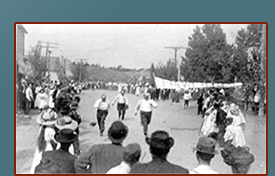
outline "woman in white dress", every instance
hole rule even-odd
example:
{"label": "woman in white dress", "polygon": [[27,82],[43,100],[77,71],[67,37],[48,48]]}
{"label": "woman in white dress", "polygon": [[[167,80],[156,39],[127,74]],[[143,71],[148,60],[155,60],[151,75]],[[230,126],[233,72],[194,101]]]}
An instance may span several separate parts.
{"label": "woman in white dress", "polygon": [[41,112],[43,108],[44,110],[44,107],[48,106],[48,95],[46,94],[44,89],[41,89],[36,96],[35,103],[35,107],[38,107],[39,110],[40,108]]}
{"label": "woman in white dress", "polygon": [[49,89],[48,102],[49,107],[53,109],[54,107],[53,95],[55,90],[55,87],[52,87]]}
{"label": "woman in white dress", "polygon": [[230,107],[229,112],[228,110],[227,118],[233,118],[233,120],[231,130],[233,132],[229,132],[233,134],[233,137],[230,137],[233,139],[232,144],[233,145],[236,147],[241,147],[245,146],[246,143],[245,138],[243,131],[243,126],[246,124],[245,119],[239,108],[235,104],[231,104]]}
{"label": "woman in white dress", "polygon": [[140,92],[140,86],[138,85],[136,85],[136,94],[135,92],[136,96],[139,96]]}
{"label": "woman in white dress", "polygon": [[34,156],[30,172],[30,174],[34,174],[35,167],[39,164],[42,156],[42,153],[45,151],[49,151],[54,150],[57,144],[56,143],[54,139],[55,131],[55,126],[54,126],[57,116],[57,114],[53,111],[50,109],[49,109],[44,112],[43,112],[38,116],[36,120],[39,125],[40,125],[38,138],[37,141],[37,147],[36,147]]}
{"label": "woman in white dress", "polygon": [[214,132],[218,132],[218,129],[215,123],[217,112],[217,110],[216,110],[212,107],[208,109],[205,113],[204,120],[203,120],[200,132],[201,135],[203,135],[207,136]]}

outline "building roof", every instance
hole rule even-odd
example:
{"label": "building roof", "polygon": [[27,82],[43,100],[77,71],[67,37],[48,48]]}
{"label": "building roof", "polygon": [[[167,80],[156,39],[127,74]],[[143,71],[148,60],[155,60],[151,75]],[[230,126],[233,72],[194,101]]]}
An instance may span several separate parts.
{"label": "building roof", "polygon": [[18,23],[17,27],[22,30],[25,34],[28,34],[27,30],[25,29],[23,25],[19,24]]}

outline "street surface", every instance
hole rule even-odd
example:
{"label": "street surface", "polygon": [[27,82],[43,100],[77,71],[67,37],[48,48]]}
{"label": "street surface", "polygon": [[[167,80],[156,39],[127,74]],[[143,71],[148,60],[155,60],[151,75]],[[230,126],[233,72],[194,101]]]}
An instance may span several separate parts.
{"label": "street surface", "polygon": [[[154,109],[151,123],[149,126],[149,134],[156,130],[165,130],[175,139],[175,145],[172,147],[168,156],[168,160],[179,165],[191,170],[197,165],[195,154],[193,152],[192,147],[195,146],[199,136],[198,137],[199,130],[202,120],[201,116],[196,115],[197,111],[196,101],[191,101],[189,109],[183,109],[183,102],[177,103],[171,103],[171,101],[158,101],[158,108]],[[106,130],[101,138],[99,134],[98,126],[91,127],[89,122],[96,121],[95,115],[95,111],[93,107],[95,101],[100,97],[102,93],[105,93],[110,102],[111,102],[118,93],[116,91],[102,90],[88,90],[86,91],[82,91],[79,112],[82,118],[82,122],[80,126],[80,147],[82,151],[88,150],[90,145],[91,146],[98,143],[108,143],[107,130],[113,121],[117,120],[117,114],[116,105],[111,107],[105,124]],[[36,111],[32,111],[33,116],[29,119],[22,117],[16,117],[16,174],[29,173],[36,145],[36,141],[39,127],[35,120],[37,113]],[[251,167],[249,173],[258,174],[266,174],[266,119],[254,116],[249,113],[244,113],[246,120],[245,134],[247,143],[255,157],[255,161]],[[139,115],[134,116],[134,109],[138,100],[142,98],[142,94],[138,97],[131,94],[127,94],[129,102],[129,109],[126,113],[126,118],[123,122],[129,127],[129,133],[124,143],[124,145],[135,142],[139,143],[142,148],[142,153],[141,162],[146,162],[151,159],[148,146],[145,141]],[[231,173],[231,168],[224,163],[220,154],[220,153],[214,157],[211,164],[213,168],[220,173],[226,174]]]}

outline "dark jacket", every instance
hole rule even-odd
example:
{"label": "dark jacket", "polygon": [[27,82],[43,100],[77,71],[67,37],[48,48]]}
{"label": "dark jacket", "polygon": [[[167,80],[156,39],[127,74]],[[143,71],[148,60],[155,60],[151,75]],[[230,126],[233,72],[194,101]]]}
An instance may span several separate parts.
{"label": "dark jacket", "polygon": [[227,114],[227,113],[222,110],[223,109],[217,108],[217,110],[216,121],[215,121],[218,127],[219,126],[225,126],[225,121]]}
{"label": "dark jacket", "polygon": [[39,165],[35,168],[35,173],[38,174],[44,174],[63,173],[75,173],[74,167],[74,163],[76,159],[76,157],[72,155],[68,152],[61,149],[53,151],[47,151],[42,154],[42,158]]}
{"label": "dark jacket", "polygon": [[154,158],[151,162],[142,164],[137,164],[133,166],[130,172],[131,173],[135,174],[148,173],[148,174],[155,173],[161,173],[165,174],[165,173],[169,174],[170,173],[188,174],[189,172],[188,170],[182,167],[171,163],[166,160],[158,158]]}
{"label": "dark jacket", "polygon": [[115,166],[119,165],[122,161],[123,153],[123,146],[119,145],[111,144],[99,144],[91,147],[91,148],[88,152],[84,153],[83,152],[75,162],[75,167],[76,173],[95,173],[104,174],[110,169]]}

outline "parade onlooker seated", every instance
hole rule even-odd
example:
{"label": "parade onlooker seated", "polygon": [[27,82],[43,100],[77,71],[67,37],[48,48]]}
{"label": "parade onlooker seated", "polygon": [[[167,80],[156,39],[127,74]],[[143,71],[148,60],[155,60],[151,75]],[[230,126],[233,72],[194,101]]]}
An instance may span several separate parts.
{"label": "parade onlooker seated", "polygon": [[203,137],[200,137],[198,142],[195,148],[194,147],[194,151],[196,151],[196,157],[199,164],[199,165],[190,172],[190,174],[219,174],[209,166],[211,161],[217,153],[216,149],[215,151],[216,142],[215,140],[211,138],[206,136],[201,136]]}
{"label": "parade onlooker seated", "polygon": [[95,173],[104,174],[113,167],[114,167],[118,165],[122,162],[123,158],[123,148],[122,144],[125,138],[127,137],[128,133],[128,127],[125,125],[120,121],[114,121],[108,131],[108,134],[109,140],[113,143],[109,144],[98,144],[93,146],[86,152],[82,153],[76,161],[75,164],[75,169],[77,173]]}
{"label": "parade onlooker seated", "polygon": [[141,148],[139,144],[135,143],[131,144],[130,144],[125,147],[124,146],[123,153],[123,160],[120,165],[116,166],[109,170],[106,174],[129,174],[132,166],[138,162],[141,155]]}
{"label": "parade onlooker seated", "polygon": [[164,174],[166,173],[170,173],[189,174],[188,170],[180,166],[173,164],[168,161],[167,160],[167,156],[171,148],[174,144],[174,138],[170,137],[168,133],[164,131],[154,131],[156,132],[152,133],[151,138],[146,138],[146,142],[150,147],[150,152],[152,156],[152,161],[148,162],[150,163],[138,164],[134,165],[131,170],[130,173],[134,173],[138,174],[143,173],[160,173]]}
{"label": "parade onlooker seated", "polygon": [[230,166],[231,166],[232,172],[235,174],[244,174],[248,173],[249,170],[251,165],[254,161],[255,160],[253,154],[252,154],[248,151],[251,150],[247,147],[236,147],[232,145],[230,145],[223,150],[222,149],[221,154],[225,163]]}
{"label": "parade onlooker seated", "polygon": [[77,136],[72,129],[64,129],[57,133],[54,137],[56,141],[60,143],[61,147],[57,150],[51,151],[47,151],[42,154],[42,158],[39,165],[35,168],[35,174],[55,174],[53,173],[60,174],[71,173],[75,173],[74,168],[74,163],[77,157],[69,153],[69,149],[70,145],[74,142]]}

